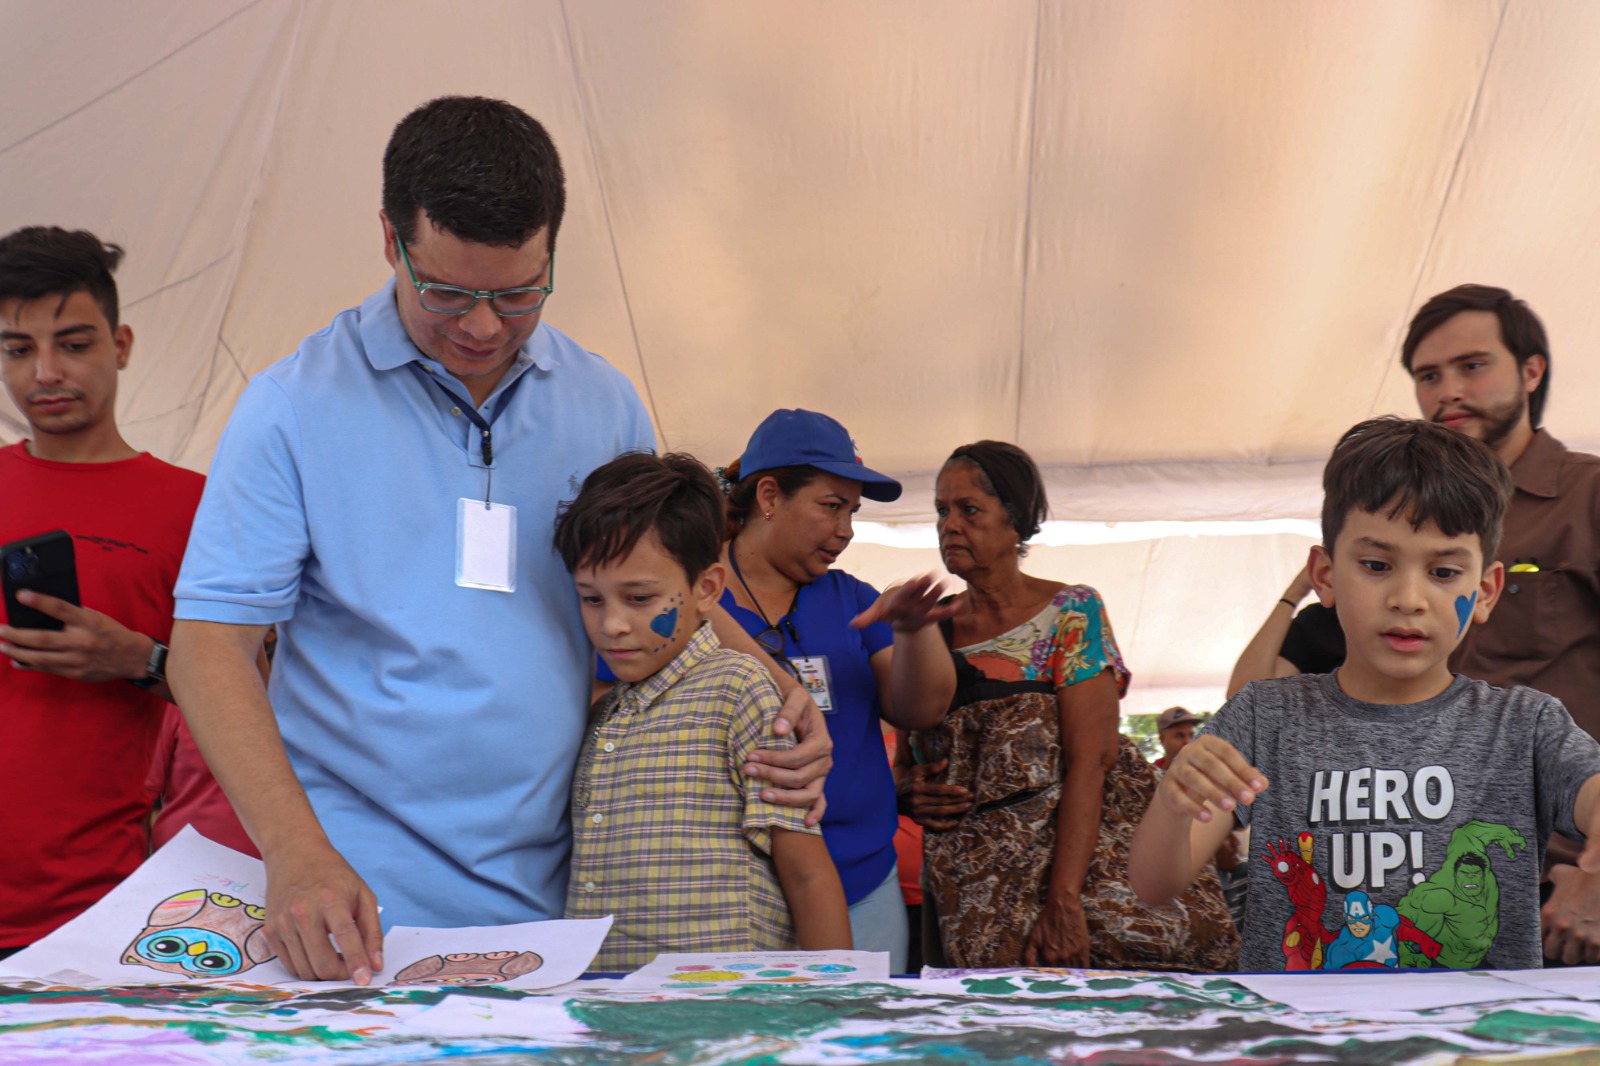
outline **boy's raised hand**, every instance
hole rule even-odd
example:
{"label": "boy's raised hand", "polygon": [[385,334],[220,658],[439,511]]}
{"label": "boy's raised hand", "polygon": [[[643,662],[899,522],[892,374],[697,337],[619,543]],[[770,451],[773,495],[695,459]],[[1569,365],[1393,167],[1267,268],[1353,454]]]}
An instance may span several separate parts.
{"label": "boy's raised hand", "polygon": [[1213,814],[1207,802],[1225,812],[1233,810],[1238,803],[1252,804],[1256,796],[1270,786],[1264,773],[1249,764],[1232,744],[1212,735],[1202,735],[1182,748],[1168,769],[1157,791],[1157,800],[1174,813],[1204,822],[1211,821]]}

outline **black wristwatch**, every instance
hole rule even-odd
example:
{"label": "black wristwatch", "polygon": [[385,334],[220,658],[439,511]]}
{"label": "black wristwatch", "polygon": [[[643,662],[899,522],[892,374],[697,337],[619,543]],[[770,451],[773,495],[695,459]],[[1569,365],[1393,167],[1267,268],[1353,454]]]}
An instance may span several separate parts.
{"label": "black wristwatch", "polygon": [[166,681],[166,668],[169,650],[167,645],[159,641],[153,641],[153,646],[146,664],[146,676],[139,679],[129,679],[130,683],[143,689],[151,689]]}

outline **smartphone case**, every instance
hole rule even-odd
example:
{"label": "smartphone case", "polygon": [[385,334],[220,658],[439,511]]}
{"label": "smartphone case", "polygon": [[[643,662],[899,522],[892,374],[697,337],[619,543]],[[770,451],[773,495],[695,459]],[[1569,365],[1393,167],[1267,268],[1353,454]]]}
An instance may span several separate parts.
{"label": "smartphone case", "polygon": [[25,589],[59,598],[80,606],[74,549],[71,534],[58,530],[10,543],[0,548],[0,578],[8,624],[17,628],[60,630],[65,626],[60,620],[17,602],[16,592]]}

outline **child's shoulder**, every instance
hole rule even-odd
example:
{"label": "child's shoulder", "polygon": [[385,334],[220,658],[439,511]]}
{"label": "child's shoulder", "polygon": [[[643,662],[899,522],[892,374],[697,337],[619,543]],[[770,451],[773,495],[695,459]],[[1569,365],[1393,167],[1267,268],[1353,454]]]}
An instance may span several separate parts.
{"label": "child's shoulder", "polygon": [[[1457,675],[1451,686],[1433,699],[1407,707],[1385,708],[1384,720],[1398,725],[1426,712],[1428,716],[1441,710],[1448,714],[1467,711],[1480,720],[1487,716],[1514,715],[1536,715],[1561,709],[1562,705],[1556,698],[1524,686],[1497,687],[1486,682]],[[1340,691],[1334,674],[1299,674],[1251,682],[1232,698],[1220,713],[1235,717],[1242,714],[1277,715],[1305,713],[1308,709],[1333,710],[1357,708],[1361,706]]]}
{"label": "child's shoulder", "polygon": [[1535,689],[1519,684],[1500,686],[1481,680],[1457,674],[1452,688],[1446,694],[1454,701],[1470,701],[1495,704],[1526,704],[1559,703],[1557,698]]}
{"label": "child's shoulder", "polygon": [[[677,705],[694,711],[703,725],[717,722],[731,731],[730,735],[747,739],[757,733],[765,733],[779,713],[783,702],[780,692],[768,669],[754,656],[726,648],[717,648],[698,661],[674,687]],[[792,744],[791,738],[771,737],[764,747],[786,747]]]}
{"label": "child's shoulder", "polygon": [[1222,709],[1277,709],[1330,699],[1330,687],[1333,683],[1331,674],[1295,674],[1289,676],[1252,681],[1232,697]]}
{"label": "child's shoulder", "polygon": [[767,670],[760,661],[753,656],[727,647],[718,647],[702,657],[686,670],[678,685],[691,687],[696,690],[709,687],[725,687],[731,689],[770,689],[776,693],[776,686]]}
{"label": "child's shoulder", "polygon": [[1560,711],[1565,713],[1565,706],[1559,699],[1541,691],[1522,685],[1497,686],[1484,681],[1457,675],[1456,682],[1447,693],[1451,708],[1470,708],[1470,713],[1479,719],[1489,714],[1507,714],[1520,717]]}

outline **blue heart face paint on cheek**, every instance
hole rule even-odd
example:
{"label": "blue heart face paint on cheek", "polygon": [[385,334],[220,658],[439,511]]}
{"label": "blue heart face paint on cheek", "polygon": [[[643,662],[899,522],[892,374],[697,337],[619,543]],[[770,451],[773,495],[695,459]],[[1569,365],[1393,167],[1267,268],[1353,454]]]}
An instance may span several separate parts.
{"label": "blue heart face paint on cheek", "polygon": [[665,639],[670,639],[675,633],[678,615],[678,609],[674,607],[657,615],[650,623],[651,630]]}
{"label": "blue heart face paint on cheek", "polygon": [[1458,596],[1455,601],[1455,608],[1458,618],[1458,638],[1462,635],[1471,617],[1477,598],[1477,589],[1470,594]]}

